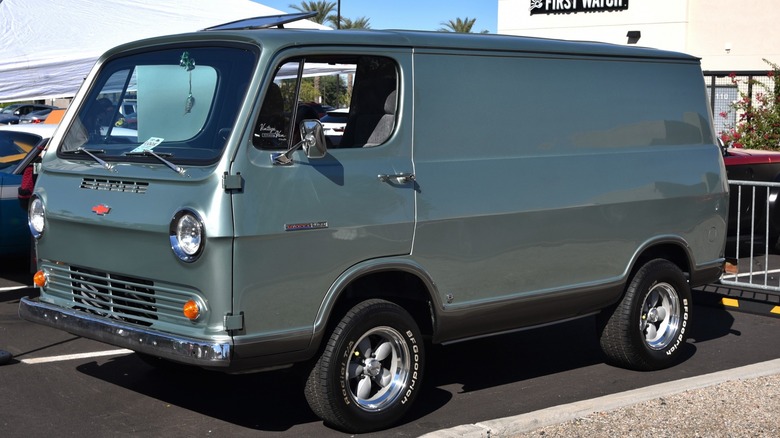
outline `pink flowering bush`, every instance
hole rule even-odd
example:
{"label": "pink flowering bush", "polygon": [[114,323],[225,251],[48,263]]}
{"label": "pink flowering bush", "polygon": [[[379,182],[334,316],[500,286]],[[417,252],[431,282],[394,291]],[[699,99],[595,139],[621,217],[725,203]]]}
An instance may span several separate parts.
{"label": "pink flowering bush", "polygon": [[[752,100],[747,94],[740,92],[740,99],[731,105],[739,116],[735,126],[721,133],[721,138],[725,144],[738,148],[744,148],[770,150],[780,150],[780,66],[765,59],[763,60],[773,68],[766,74],[775,84],[771,87],[758,81],[751,79],[755,95]],[[740,81],[733,72],[730,76],[733,84],[738,85]],[[720,116],[726,118],[728,113],[723,112]]]}

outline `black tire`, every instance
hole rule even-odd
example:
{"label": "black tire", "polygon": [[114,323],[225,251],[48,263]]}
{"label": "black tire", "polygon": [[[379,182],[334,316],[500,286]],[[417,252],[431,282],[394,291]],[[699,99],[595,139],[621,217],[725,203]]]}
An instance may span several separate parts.
{"label": "black tire", "polygon": [[686,341],[691,321],[692,300],[690,287],[683,273],[677,266],[666,260],[656,259],[647,263],[638,270],[632,278],[620,303],[609,311],[603,312],[599,318],[600,340],[601,347],[609,362],[622,367],[638,370],[659,370],[670,366],[680,361],[680,352]]}
{"label": "black tire", "polygon": [[313,367],[306,382],[305,395],[312,410],[328,425],[352,433],[361,433],[383,429],[395,424],[410,408],[420,389],[424,363],[423,339],[417,325],[411,316],[402,308],[384,300],[373,299],[359,303],[350,310],[333,330],[321,355]]}

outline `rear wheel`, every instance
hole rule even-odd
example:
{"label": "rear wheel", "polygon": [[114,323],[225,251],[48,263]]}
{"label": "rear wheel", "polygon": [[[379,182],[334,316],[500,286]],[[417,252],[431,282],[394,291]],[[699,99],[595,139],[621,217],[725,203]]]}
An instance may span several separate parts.
{"label": "rear wheel", "polygon": [[686,340],[690,321],[692,304],[690,287],[682,271],[675,265],[667,260],[656,259],[647,263],[637,271],[627,288],[622,301],[610,312],[606,311],[599,317],[600,339],[601,347],[610,362],[623,367],[640,370],[655,370],[671,366],[679,360],[680,351]]}
{"label": "rear wheel", "polygon": [[348,312],[332,332],[323,352],[311,371],[305,389],[306,398],[313,411],[328,424],[340,429],[354,433],[361,433],[386,428],[398,421],[410,407],[420,388],[424,361],[422,338],[416,323],[404,309],[392,303],[381,300],[368,300],[357,305]]}

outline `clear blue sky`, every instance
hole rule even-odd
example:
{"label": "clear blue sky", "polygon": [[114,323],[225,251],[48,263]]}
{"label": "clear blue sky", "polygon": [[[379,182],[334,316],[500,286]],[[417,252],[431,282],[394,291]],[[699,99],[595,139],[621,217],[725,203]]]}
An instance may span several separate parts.
{"label": "clear blue sky", "polygon": [[[497,30],[497,0],[341,0],[341,15],[352,20],[362,17],[368,18],[372,29],[398,29],[437,30],[443,27],[441,23],[456,19],[477,18],[471,31],[478,32],[485,30],[495,34]],[[293,13],[298,11],[288,6],[292,4],[300,5],[301,0],[252,0],[258,3],[280,10]],[[336,0],[329,0],[336,4]]]}

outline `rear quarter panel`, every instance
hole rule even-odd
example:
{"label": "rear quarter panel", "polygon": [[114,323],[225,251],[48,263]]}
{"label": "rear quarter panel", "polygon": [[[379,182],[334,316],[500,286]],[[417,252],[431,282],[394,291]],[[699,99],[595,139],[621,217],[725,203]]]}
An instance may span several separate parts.
{"label": "rear quarter panel", "polygon": [[430,272],[438,286],[444,315],[491,308],[501,303],[535,302],[535,306],[504,307],[490,314],[495,328],[538,323],[585,314],[616,301],[635,257],[646,246],[663,241],[674,242],[689,251],[694,264],[709,265],[722,257],[728,195],[720,152],[714,141],[700,70],[696,63],[676,63],[641,60],[527,56],[494,56],[429,52],[415,56],[415,162],[418,185],[418,222],[413,257]]}

